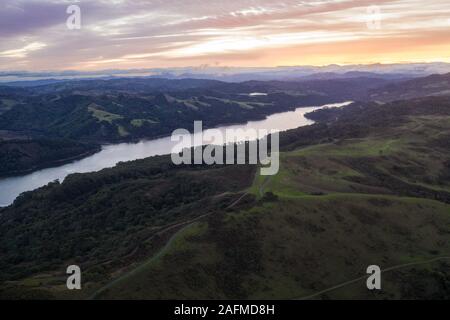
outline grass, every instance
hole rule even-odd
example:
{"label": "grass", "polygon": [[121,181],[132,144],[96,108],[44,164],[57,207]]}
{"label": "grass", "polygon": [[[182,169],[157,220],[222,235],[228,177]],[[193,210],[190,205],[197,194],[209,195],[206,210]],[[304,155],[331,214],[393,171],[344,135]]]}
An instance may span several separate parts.
{"label": "grass", "polygon": [[220,101],[227,104],[235,104],[239,105],[240,108],[250,110],[255,108],[256,107],[261,107],[273,105],[272,103],[266,103],[250,102],[246,102],[234,100],[220,98],[209,96],[206,97],[206,98],[214,100]]}
{"label": "grass", "polygon": [[[113,124],[115,120],[123,119],[123,116],[111,113],[100,109],[102,107],[92,103],[88,108],[89,112],[90,111],[94,117],[98,119],[98,121],[104,121]],[[117,132],[120,137],[125,137],[129,136],[130,133],[121,125],[117,125]]]}
{"label": "grass", "polygon": [[88,108],[88,109],[92,114],[92,115],[100,121],[105,121],[111,123],[115,120],[122,119],[123,117],[119,115],[107,112],[100,109],[98,109],[102,107],[95,104],[91,104]]}
{"label": "grass", "polygon": [[378,139],[371,137],[373,138],[359,139],[350,139],[338,144],[322,144],[309,147],[292,152],[291,155],[304,156],[313,156],[313,155],[341,157],[359,157],[363,156],[367,157],[392,154],[402,148],[403,142],[399,139]]}
{"label": "grass", "polygon": [[[189,259],[194,265],[201,263],[203,264],[214,263],[216,259],[213,248],[210,244],[203,244],[198,247],[196,243],[192,244],[192,237],[198,237],[205,233],[207,229],[207,224],[202,222],[197,222],[185,227],[173,236],[159,252],[130,272],[115,281],[96,297],[100,299],[108,299],[113,291],[114,298],[138,298],[143,295],[147,296],[154,293],[155,286],[142,286],[143,283],[148,283],[150,278],[152,284],[159,283],[165,283],[166,287],[174,284],[173,290],[177,290],[176,286],[183,287],[181,286],[186,285],[184,289],[190,292],[186,296],[194,294],[194,291],[189,288],[189,285],[196,286],[201,285],[205,287],[204,298],[216,290],[214,287],[208,287],[206,283],[199,284],[195,278],[202,278],[207,281],[206,275],[202,273],[197,274],[194,270],[185,271],[185,265],[181,262],[185,259]],[[120,288],[121,293],[117,295],[117,288]],[[197,291],[195,294],[201,296],[202,292]],[[188,274],[189,271],[194,273],[191,275]],[[169,264],[171,269],[166,269]],[[197,250],[200,251],[197,256]],[[192,277],[195,279],[186,279]]]}
{"label": "grass", "polygon": [[[403,133],[388,132],[362,139],[351,139],[313,146],[281,154],[280,173],[271,177],[256,175],[248,191],[261,201],[263,193],[270,191],[279,196],[277,201],[261,202],[247,209],[229,213],[214,224],[204,224],[200,233],[191,228],[191,236],[169,246],[158,264],[147,265],[141,276],[109,292],[109,297],[115,297],[123,291],[136,292],[136,284],[147,279],[165,279],[168,283],[160,280],[152,290],[146,290],[133,296],[139,298],[214,298],[285,299],[305,296],[363,275],[368,265],[376,264],[384,268],[399,264],[420,261],[450,253],[448,230],[450,226],[450,206],[436,200],[394,195],[389,187],[377,188],[368,181],[377,171],[409,183],[412,179],[412,173],[391,171],[394,165],[422,165],[428,168],[414,174],[415,184],[437,186],[424,181],[441,172],[444,158],[436,158],[436,149],[429,145],[428,140],[450,125],[447,119],[415,117],[402,128]],[[398,271],[387,277],[386,289],[375,295],[365,289],[364,282],[347,286],[326,295],[335,298],[414,298],[431,295],[440,290],[438,285],[430,285],[426,293],[415,290],[407,280],[415,273],[419,273],[432,284],[437,274],[441,274],[442,264],[436,263]],[[204,286],[197,288],[198,283],[188,281],[184,278],[168,279],[176,274],[193,273],[193,267]],[[352,166],[354,160],[373,162],[375,172],[361,170]],[[232,252],[220,246],[222,233],[235,238]],[[239,258],[249,244],[258,255],[253,259],[249,256],[243,260]],[[238,279],[231,291],[221,285],[223,279]],[[430,153],[417,151],[416,147],[430,148]],[[245,236],[229,234],[230,229],[237,233],[244,232]],[[352,182],[355,177],[363,179],[361,183]],[[424,135],[423,130],[429,130],[433,135]],[[225,271],[220,265],[228,266]]]}
{"label": "grass", "polygon": [[[212,225],[205,223],[184,230],[155,258],[140,267],[124,281],[110,289],[103,298],[124,297],[157,299],[164,298],[238,298],[223,291],[219,283],[226,270],[221,270],[222,274],[210,273],[221,264],[232,264],[241,263],[240,269],[246,270],[248,261],[239,259],[239,248],[247,243],[256,243],[261,255],[257,261],[259,271],[246,273],[241,276],[240,283],[247,299],[282,299],[305,296],[316,291],[353,278],[360,275],[370,263],[389,266],[432,256],[436,253],[450,253],[450,247],[444,226],[450,225],[450,206],[431,200],[374,195],[334,194],[323,196],[305,196],[297,198],[282,197],[276,202],[265,204],[235,213],[230,213],[217,224]],[[229,256],[225,248],[215,245],[215,238],[211,234],[221,235],[225,230],[242,230],[246,228],[249,234],[245,242],[238,241],[234,243],[236,255]],[[394,294],[398,294],[399,287],[397,283]],[[153,283],[148,288],[143,283]]]}
{"label": "grass", "polygon": [[135,126],[136,127],[142,127],[145,123],[154,124],[159,122],[153,120],[147,119],[135,119],[131,120],[131,125]]}
{"label": "grass", "polygon": [[[448,152],[433,145],[435,139],[449,132],[450,118],[412,117],[410,121],[362,139],[350,139],[312,146],[280,154],[280,170],[276,176],[260,176],[259,169],[247,191],[257,199],[226,213],[217,213],[183,228],[170,239],[162,249],[135,268],[117,277],[95,298],[106,299],[287,299],[304,297],[364,275],[368,265],[376,264],[383,268],[405,263],[421,261],[443,255],[450,255],[450,205],[435,200],[409,196],[406,191],[379,179],[401,181],[409,186],[419,185],[434,190],[447,190],[448,184],[439,185],[435,182],[445,170],[445,162],[450,160]],[[445,295],[445,285],[449,264],[433,263],[397,271],[383,277],[383,291],[375,293],[366,290],[364,280],[323,295],[318,298],[352,299],[419,298]],[[269,200],[263,196],[265,192],[273,192],[278,198]],[[36,285],[34,278],[27,284]]]}
{"label": "grass", "polygon": [[119,125],[117,127],[119,136],[124,137],[128,136],[129,135],[129,131],[128,133],[127,131],[123,126]]}

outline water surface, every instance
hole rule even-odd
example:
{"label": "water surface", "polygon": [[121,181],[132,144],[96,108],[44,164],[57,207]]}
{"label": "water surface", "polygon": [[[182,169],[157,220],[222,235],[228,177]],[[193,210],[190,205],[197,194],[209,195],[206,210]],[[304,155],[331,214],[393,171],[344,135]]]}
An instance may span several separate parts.
{"label": "water surface", "polygon": [[[25,175],[0,179],[0,206],[6,206],[11,204],[17,196],[26,191],[30,191],[43,186],[57,179],[63,181],[66,176],[73,173],[82,173],[98,171],[105,168],[113,167],[119,162],[135,160],[157,155],[163,155],[181,151],[182,147],[187,147],[196,146],[195,139],[196,135],[190,134],[188,139],[182,139],[186,143],[175,150],[173,148],[180,143],[175,141],[171,141],[171,137],[167,137],[150,140],[143,140],[137,143],[123,143],[103,146],[101,151],[88,157],[60,166],[40,170]],[[225,135],[226,129],[263,129],[279,131],[284,131],[295,128],[312,124],[312,121],[304,117],[305,114],[314,110],[326,107],[339,107],[349,104],[350,102],[332,104],[316,107],[304,107],[291,111],[270,115],[266,119],[258,121],[251,121],[245,124],[223,126],[218,128],[205,130],[204,134],[211,130],[219,130]],[[242,136],[237,137],[237,141],[251,140],[257,137]],[[192,139],[192,143],[187,142]]]}

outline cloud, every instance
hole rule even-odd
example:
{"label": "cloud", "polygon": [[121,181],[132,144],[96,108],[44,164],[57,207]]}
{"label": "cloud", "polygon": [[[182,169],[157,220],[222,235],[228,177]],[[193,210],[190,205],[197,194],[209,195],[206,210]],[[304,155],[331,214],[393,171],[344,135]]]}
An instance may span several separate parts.
{"label": "cloud", "polygon": [[47,46],[45,45],[47,44],[38,42],[33,42],[21,48],[17,49],[8,50],[4,51],[0,51],[0,57],[17,58],[22,58],[27,57],[28,53],[39,50]]}
{"label": "cloud", "polygon": [[[31,70],[46,69],[91,69],[109,67],[118,68],[168,66],[185,66],[191,63],[210,64],[220,59],[231,65],[257,64],[268,66],[286,63],[300,64],[305,61],[322,64],[325,57],[332,63],[340,63],[347,58],[362,61],[373,61],[377,55],[359,44],[375,43],[381,46],[392,46],[396,40],[408,37],[420,39],[414,46],[408,45],[408,56],[413,57],[416,50],[418,59],[424,58],[424,53],[440,57],[445,56],[438,48],[443,48],[441,32],[448,31],[450,6],[447,0],[430,0],[426,7],[421,0],[379,0],[375,3],[380,7],[381,29],[375,30],[367,29],[368,7],[374,4],[373,0],[312,0],[308,1],[288,0],[281,1],[263,0],[196,0],[82,0],[78,1],[56,0],[3,0],[0,15],[0,69],[26,68]],[[76,3],[81,7],[82,30],[70,30],[65,27],[67,5]],[[316,48],[317,52],[308,51],[311,56],[306,58],[301,54],[296,61],[293,52],[299,53],[299,48]],[[393,57],[400,57],[404,47],[394,46],[395,52],[387,48]],[[348,56],[344,43],[360,50]],[[432,52],[425,49],[431,46],[435,47]],[[420,34],[429,34],[428,40]]]}

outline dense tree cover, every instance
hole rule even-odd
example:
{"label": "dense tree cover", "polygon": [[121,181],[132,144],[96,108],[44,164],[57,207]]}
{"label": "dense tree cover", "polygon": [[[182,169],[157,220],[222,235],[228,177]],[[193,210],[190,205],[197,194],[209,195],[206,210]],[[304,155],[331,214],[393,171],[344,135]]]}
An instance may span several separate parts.
{"label": "dense tree cover", "polygon": [[[71,81],[23,89],[21,104],[15,107],[4,108],[0,118],[0,129],[15,132],[24,132],[32,137],[41,136],[52,138],[60,137],[84,141],[106,142],[125,141],[169,135],[173,130],[180,128],[192,129],[194,120],[202,120],[205,127],[212,127],[222,124],[245,122],[249,120],[262,119],[269,114],[294,109],[301,106],[316,105],[332,102],[337,102],[339,98],[320,92],[310,90],[294,84],[266,82],[232,84],[208,80],[126,79],[104,81]],[[249,96],[257,90],[268,94],[265,96]]]}
{"label": "dense tree cover", "polygon": [[[202,120],[205,128],[232,123],[240,123],[252,120],[262,119],[270,114],[293,109],[300,106],[315,105],[352,99],[365,99],[383,93],[383,100],[387,99],[396,93],[386,96],[387,88],[404,89],[414,95],[445,93],[445,84],[449,75],[437,75],[393,84],[385,79],[369,77],[360,77],[328,80],[276,81],[250,81],[239,83],[228,83],[212,80],[190,79],[175,80],[151,78],[100,80],[82,80],[58,82],[21,88],[15,87],[0,87],[0,137],[66,139],[95,144],[122,141],[129,141],[168,135],[174,130],[180,128],[192,130],[194,120]],[[36,160],[26,160],[18,155],[8,155],[8,165],[3,166],[0,174],[7,174],[15,171],[32,169],[44,165],[49,161],[64,160],[69,154],[59,151],[46,155],[32,155]],[[249,96],[254,92],[262,92],[268,95]],[[361,131],[366,129],[360,125]],[[389,82],[391,87],[385,87]]]}
{"label": "dense tree cover", "polygon": [[[0,279],[19,279],[37,272],[56,268],[62,264],[75,260],[88,268],[102,262],[111,262],[110,269],[123,258],[150,252],[153,242],[147,241],[165,226],[224,209],[237,198],[232,194],[244,189],[252,183],[255,167],[247,165],[229,166],[175,166],[168,155],[120,164],[116,167],[95,173],[70,175],[63,183],[55,182],[35,191],[25,193],[18,198],[12,206],[0,210]],[[281,150],[291,150],[304,146],[339,141],[347,138],[363,137],[392,128],[402,131],[402,124],[409,115],[431,115],[450,116],[450,98],[428,98],[385,105],[356,103],[346,108],[317,111],[309,115],[321,123],[285,132],[281,136]],[[387,175],[367,161],[363,160],[346,163],[372,179],[358,182],[385,188],[397,194],[429,198],[449,202],[449,193],[418,185],[412,185]],[[446,134],[431,140],[438,150],[450,151]],[[277,202],[276,197],[269,193],[262,201]],[[443,172],[440,178],[448,184],[448,176]]]}
{"label": "dense tree cover", "polygon": [[385,101],[404,100],[427,96],[448,96],[450,93],[449,89],[450,85],[450,73],[445,74],[436,74],[425,77],[418,78],[405,81],[394,82],[375,88],[371,88],[367,93],[367,99],[375,101]]}
{"label": "dense tree cover", "polygon": [[[271,179],[256,179],[267,192],[249,209],[242,209],[226,214],[218,214],[203,220],[186,231],[177,234],[178,241],[153,261],[147,260],[143,268],[135,269],[122,281],[118,281],[95,297],[113,299],[288,299],[305,297],[353,279],[364,273],[368,265],[376,261],[383,267],[419,262],[449,254],[450,184],[448,165],[450,158],[450,99],[428,98],[412,101],[398,102],[383,106],[375,104],[357,104],[341,109],[332,109],[320,113],[329,115],[323,123],[281,134],[283,150],[293,150],[282,154],[281,173]],[[368,291],[364,280],[321,295],[316,298],[421,299],[446,299],[450,298],[449,263],[444,259],[383,273],[383,291]]]}
{"label": "dense tree cover", "polygon": [[0,141],[0,176],[7,175],[18,174],[44,167],[62,163],[86,156],[101,149],[98,145],[92,144],[86,144],[68,140],[58,139],[35,139],[33,140],[8,140]]}
{"label": "dense tree cover", "polygon": [[[171,134],[173,130],[181,128],[192,130],[194,121],[202,119],[204,128],[213,127],[221,124],[240,123],[250,120],[262,119],[269,114],[294,109],[299,106],[316,105],[336,101],[334,97],[302,88],[288,83],[264,82],[251,82],[240,84],[230,84],[218,81],[189,79],[181,80],[155,79],[117,79],[115,80],[93,80],[60,82],[23,88],[9,87],[0,87],[0,138],[16,140],[4,145],[0,158],[0,175],[15,174],[27,170],[31,170],[86,153],[97,148],[97,144],[124,141],[133,141],[144,138],[152,138]],[[257,90],[268,94],[265,96],[249,96]],[[28,142],[20,143],[17,139],[32,139],[34,143]],[[87,144],[75,143],[69,146],[71,140]],[[56,140],[51,147],[50,140]]]}
{"label": "dense tree cover", "polygon": [[[174,166],[167,155],[126,163],[96,173],[71,175],[62,184],[56,181],[38,190],[21,195],[11,207],[0,209],[0,289],[7,285],[6,280],[18,280],[45,271],[61,270],[67,263],[76,262],[87,268],[87,278],[104,280],[110,272],[153,251],[159,231],[169,226],[207,214],[220,212],[229,206],[252,181],[256,166]],[[55,93],[38,94],[35,89],[28,91],[29,97],[0,116],[0,129],[24,131],[37,136],[59,136],[88,141],[111,141],[163,134],[173,126],[188,127],[197,116],[212,126],[218,121],[233,122],[260,116],[285,108],[291,108],[296,103],[312,104],[316,101],[327,102],[333,99],[329,96],[308,91],[300,95],[289,90],[281,91],[273,82],[266,96],[251,97],[235,90],[236,84],[224,85],[221,92],[215,86],[223,84],[215,82],[205,87],[178,88],[171,91],[146,93],[138,92],[131,80],[128,88],[120,93],[107,92],[102,86],[84,91],[84,86],[73,91],[71,84],[63,83],[64,88]],[[346,139],[362,138],[383,133],[389,128],[393,134],[405,134],[408,129],[403,126],[411,116],[432,117],[450,117],[450,97],[432,97],[384,104],[370,103],[355,103],[345,108],[320,110],[307,115],[319,123],[280,134],[282,151],[294,150],[301,147],[342,142]],[[354,177],[350,182],[388,190],[391,194],[433,199],[449,203],[449,192],[445,190],[449,183],[450,150],[448,129],[429,137],[429,150],[417,145],[419,153],[436,151],[433,157],[440,158],[445,165],[438,173],[430,178],[419,163],[410,163],[406,166],[396,159],[395,166],[382,168],[370,158],[350,159],[345,164],[364,174],[364,178]],[[224,229],[222,233],[213,234],[217,245],[233,259],[228,261],[231,272],[223,272],[222,287],[227,292],[236,281],[232,274],[240,276],[258,270],[261,252],[259,243],[238,230]],[[3,141],[7,156],[19,161],[32,150],[50,148],[58,153],[53,161],[84,145],[51,140]],[[261,83],[251,82],[245,89],[247,93],[264,90]],[[242,269],[242,258],[248,255],[253,263]],[[263,202],[278,203],[276,196],[267,194]],[[247,244],[239,249],[232,249],[233,239]],[[380,155],[379,159],[390,163],[394,160]],[[415,179],[419,183],[409,183],[407,179]],[[22,150],[20,154],[12,150]]]}
{"label": "dense tree cover", "polygon": [[[9,103],[20,97],[20,108],[4,107],[0,120],[0,130],[25,131],[32,135],[56,136],[82,140],[110,142],[120,140],[129,140],[167,135],[176,128],[191,128],[193,120],[203,120],[206,128],[221,124],[242,122],[264,118],[269,114],[294,109],[300,106],[315,105],[352,99],[365,99],[369,91],[386,84],[387,80],[370,77],[357,77],[346,79],[295,81],[248,81],[240,83],[229,83],[212,80],[190,79],[175,80],[152,78],[140,78],[105,80],[80,80],[59,82],[23,88],[1,87],[0,92]],[[266,93],[266,96],[248,96],[254,92]]]}
{"label": "dense tree cover", "polygon": [[254,166],[239,166],[193,167],[173,165],[169,156],[152,158],[121,164],[112,169],[106,169],[96,173],[69,175],[62,184],[57,181],[35,191],[22,194],[9,209],[4,209],[0,214],[0,266],[1,271],[0,279],[20,278],[38,271],[59,266],[62,262],[74,259],[85,267],[106,260],[112,263],[137,250],[148,250],[150,244],[144,242],[166,226],[182,221],[188,220],[230,204],[234,198],[221,193],[240,191],[251,183],[254,172]]}
{"label": "dense tree cover", "polygon": [[[283,150],[292,150],[299,147],[313,144],[327,142],[339,139],[364,137],[370,133],[383,130],[383,128],[397,126],[407,121],[409,116],[420,115],[450,115],[450,97],[428,97],[402,101],[397,101],[384,104],[380,104],[372,102],[357,102],[343,108],[327,108],[316,110],[305,115],[309,119],[317,121],[314,125],[291,130],[284,133],[280,136],[280,144]],[[448,147],[444,136],[434,143],[440,143]]]}
{"label": "dense tree cover", "polygon": [[[410,100],[393,102],[384,104],[370,103],[355,103],[344,108],[333,108],[317,110],[305,116],[319,122],[309,127],[304,127],[286,132],[280,137],[281,150],[292,150],[314,144],[331,143],[338,143],[347,139],[362,138],[389,132],[394,140],[397,136],[408,137],[408,128],[404,126],[410,121],[411,117],[430,117],[438,119],[450,116],[450,97],[429,97]],[[395,194],[416,197],[428,198],[450,203],[450,193],[443,188],[450,183],[448,172],[448,164],[450,160],[450,133],[447,127],[447,122],[443,121],[444,130],[437,135],[424,128],[423,136],[429,134],[426,148],[417,146],[412,152],[419,153],[432,154],[436,158],[440,159],[440,170],[433,178],[428,174],[437,168],[427,168],[419,162],[402,163],[403,159],[396,159],[397,163],[387,168],[381,169],[378,163],[379,159],[368,158],[348,159],[347,164],[352,168],[371,178],[371,179],[354,177],[350,179],[354,182],[368,184],[374,187],[382,187]],[[421,183],[410,184],[404,180],[421,181]],[[428,184],[438,188],[428,188]],[[386,160],[393,160],[386,157]]]}

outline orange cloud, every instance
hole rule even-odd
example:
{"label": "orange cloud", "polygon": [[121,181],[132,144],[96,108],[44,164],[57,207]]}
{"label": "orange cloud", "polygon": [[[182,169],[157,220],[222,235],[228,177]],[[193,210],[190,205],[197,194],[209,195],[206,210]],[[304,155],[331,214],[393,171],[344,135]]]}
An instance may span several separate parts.
{"label": "orange cloud", "polygon": [[[42,8],[23,6],[22,10],[9,10],[4,18],[11,23],[24,15],[32,17],[29,24],[23,27],[19,23],[6,34],[0,45],[0,69],[22,68],[33,70],[128,68],[177,67],[201,64],[239,66],[267,66],[308,64],[312,65],[420,61],[449,61],[449,51],[450,3],[446,0],[429,0],[426,7],[421,0],[318,0],[305,1],[287,0],[277,2],[266,0],[210,0],[207,5],[197,0],[169,0],[158,2],[151,6],[144,1],[123,0],[112,5],[109,1],[96,2],[86,7],[81,6],[84,24],[81,30],[73,33],[64,27],[64,22],[57,19],[49,20],[47,12],[60,11],[51,0],[41,0]],[[380,18],[380,28],[371,29],[367,21]],[[46,44],[34,50],[23,51],[34,43]],[[369,9],[375,3],[379,12],[374,16]],[[3,0],[19,8],[21,1]],[[33,12],[42,12],[40,16],[33,16]]]}

